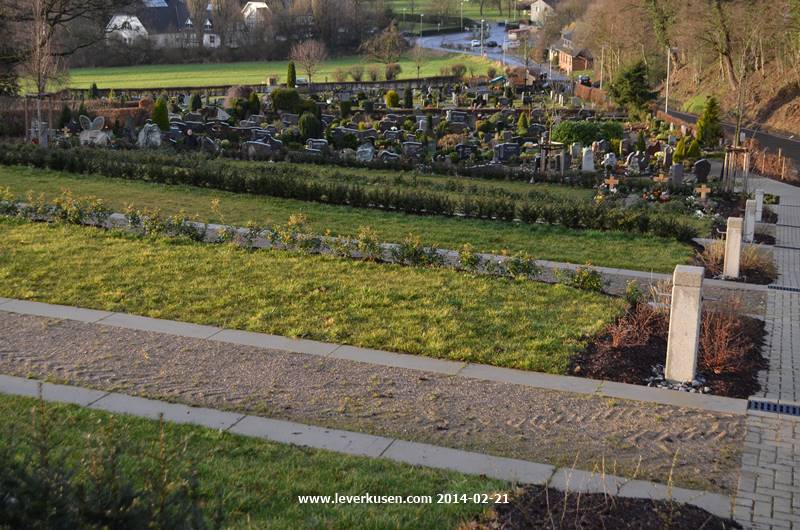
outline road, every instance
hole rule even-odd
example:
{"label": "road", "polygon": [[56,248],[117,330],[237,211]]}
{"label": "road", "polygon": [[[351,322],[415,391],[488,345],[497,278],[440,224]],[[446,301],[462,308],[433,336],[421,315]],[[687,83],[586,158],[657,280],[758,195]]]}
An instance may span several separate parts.
{"label": "road", "polygon": [[[491,48],[484,46],[484,57],[501,62],[505,59],[505,64],[512,66],[525,66],[524,60],[508,51],[504,56],[501,46],[505,39],[505,27],[497,25],[497,23],[491,23],[489,27],[489,34],[485,40],[498,42],[499,46]],[[440,51],[454,52],[453,48],[446,48],[441,45],[448,43],[455,45],[464,45],[468,47],[473,37],[470,32],[462,32],[428,36],[415,39],[421,47]],[[569,79],[558,70],[552,70],[548,64],[529,61],[528,66],[541,72],[547,72],[550,79],[558,81]],[[480,56],[480,47],[457,51],[469,55]]]}
{"label": "road", "polygon": [[[786,157],[795,161],[795,163],[800,162],[800,139],[784,135],[765,132],[755,125],[749,124],[741,129],[746,133],[748,138],[754,138],[764,147],[769,148],[770,151],[777,153],[778,149],[782,149],[783,153]],[[695,123],[697,119],[696,115],[685,113],[670,109],[668,114],[683,120],[689,123]],[[735,133],[735,124],[724,123],[725,132],[732,137]]]}

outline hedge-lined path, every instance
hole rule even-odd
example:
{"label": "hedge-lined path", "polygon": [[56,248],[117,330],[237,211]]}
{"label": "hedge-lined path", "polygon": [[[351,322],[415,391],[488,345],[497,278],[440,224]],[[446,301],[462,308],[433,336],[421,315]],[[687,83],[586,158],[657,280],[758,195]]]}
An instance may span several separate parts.
{"label": "hedge-lined path", "polygon": [[575,493],[601,493],[623,497],[674,501],[699,507],[719,517],[730,518],[732,502],[728,496],[699,490],[692,490],[604,473],[580,471],[572,467],[557,468],[550,465],[452,449],[444,447],[345,431],[321,428],[295,422],[289,422],[215,409],[189,407],[160,400],[153,400],[125,394],[99,391],[82,387],[53,384],[34,380],[0,375],[0,393],[15,396],[38,397],[47,402],[66,403],[112,413],[151,419],[163,418],[167,422],[197,425],[241,436],[258,438],[352,455],[384,459],[409,464],[485,476],[506,481],[511,487],[515,484],[547,485],[557,490]]}
{"label": "hedge-lined path", "polygon": [[[780,196],[780,203],[773,207],[778,215],[776,230],[776,244],[773,250],[779,277],[769,288],[765,321],[767,336],[763,351],[769,362],[769,367],[758,375],[762,390],[753,398],[786,405],[800,405],[800,292],[795,291],[800,289],[800,188],[767,179],[758,178],[752,182],[751,189],[762,189],[771,194]],[[749,412],[747,420],[747,433],[742,461],[742,469],[736,499],[736,519],[747,528],[800,530],[800,416],[759,412]]]}
{"label": "hedge-lined path", "polygon": [[[257,347],[79,321],[3,312],[0,304],[0,373],[38,378],[202,406],[256,414],[288,420],[551,464],[581,468],[666,482],[671,472],[678,486],[729,493],[735,487],[744,431],[744,416],[740,413],[724,413],[570,392],[472,378]],[[561,378],[579,384],[593,384],[588,380]],[[702,397],[711,401],[725,398]],[[738,405],[742,400],[726,400]]]}

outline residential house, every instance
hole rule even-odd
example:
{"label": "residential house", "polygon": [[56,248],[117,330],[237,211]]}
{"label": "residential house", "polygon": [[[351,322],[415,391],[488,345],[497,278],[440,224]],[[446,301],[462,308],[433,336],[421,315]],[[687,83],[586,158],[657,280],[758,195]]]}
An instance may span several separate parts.
{"label": "residential house", "polygon": [[183,0],[144,0],[139,6],[130,10],[120,12],[113,15],[106,28],[108,38],[117,38],[130,45],[138,39],[149,39],[157,47],[168,47],[197,46],[197,39],[196,24],[201,24],[203,28],[202,47],[215,48],[220,45],[219,35],[214,31],[212,14],[210,8],[203,20],[193,21]]}
{"label": "residential house", "polygon": [[242,16],[246,26],[251,29],[265,23],[271,14],[271,10],[267,3],[262,1],[248,1],[242,9]]}
{"label": "residential house", "polygon": [[589,50],[577,48],[572,41],[573,32],[571,28],[562,32],[561,41],[551,49],[551,57],[555,54],[557,55],[559,68],[566,73],[570,74],[576,71],[592,69],[593,59]]}
{"label": "residential house", "polygon": [[556,4],[556,0],[534,0],[530,6],[529,17],[531,24],[539,27],[543,26],[547,17],[554,13]]}

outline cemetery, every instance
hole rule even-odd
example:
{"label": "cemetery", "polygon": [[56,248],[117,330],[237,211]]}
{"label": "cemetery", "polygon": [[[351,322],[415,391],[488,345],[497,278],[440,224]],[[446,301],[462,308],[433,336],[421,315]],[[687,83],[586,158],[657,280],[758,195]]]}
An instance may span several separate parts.
{"label": "cemetery", "polygon": [[[454,493],[507,491],[518,476],[498,468],[541,462],[547,479],[530,478],[514,491],[514,505],[481,510],[469,505],[440,508],[417,526],[523,524],[555,497],[561,514],[603,513],[607,524],[627,522],[633,512],[646,528],[671,509],[678,527],[730,527],[745,471],[739,465],[751,450],[747,411],[796,404],[770,388],[783,360],[775,335],[783,321],[778,305],[798,289],[792,281],[794,189],[759,172],[757,145],[726,144],[725,137],[657,115],[633,116],[585,104],[568,83],[527,82],[527,73],[510,68],[498,76],[459,76],[391,86],[231,86],[224,95],[146,91],[65,102],[57,122],[27,106],[10,111],[25,129],[0,141],[0,328],[14,354],[0,356],[0,371],[10,377],[46,380],[98,392],[97,403],[116,395],[288,423],[262,432],[266,445],[251,448],[260,460],[282,456],[288,476],[315,473],[297,452],[308,452],[319,474],[348,472],[381,488],[446,488]],[[326,512],[347,527],[363,516],[387,526],[412,526],[409,511]],[[318,440],[289,447],[281,429],[303,432],[307,425],[316,435],[359,436],[364,449]],[[235,431],[241,417],[221,431],[195,432],[197,445],[234,447],[253,431]],[[103,412],[73,409],[78,423],[111,421]],[[502,466],[474,467],[475,455],[511,460]],[[285,525],[307,521],[276,501],[264,506],[287,511]],[[126,417],[151,438],[157,423]],[[456,459],[421,456],[437,450],[461,452]],[[328,449],[356,455],[337,465]],[[226,456],[218,466],[253,466]],[[177,447],[178,427],[169,426],[169,445]],[[11,398],[1,397],[0,409],[16,410]],[[391,448],[408,443],[413,458]],[[679,503],[661,490],[676,486]],[[77,427],[63,422],[58,431],[71,434]],[[583,482],[569,485],[573,471]]]}

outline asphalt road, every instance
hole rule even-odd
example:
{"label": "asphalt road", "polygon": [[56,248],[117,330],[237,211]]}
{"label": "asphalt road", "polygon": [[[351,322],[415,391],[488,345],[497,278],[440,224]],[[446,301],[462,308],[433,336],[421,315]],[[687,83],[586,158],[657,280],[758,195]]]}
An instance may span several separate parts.
{"label": "asphalt road", "polygon": [[[451,33],[417,38],[417,42],[421,47],[431,49],[452,52],[452,48],[443,47],[443,44],[466,45],[467,49],[457,51],[469,55],[480,56],[480,47],[470,48],[470,43],[473,38],[471,32]],[[505,28],[491,22],[489,33],[485,40],[487,42],[492,40],[498,43],[497,47],[491,48],[484,46],[484,56],[490,59],[502,62],[504,59],[506,65],[515,66],[525,66],[524,60],[512,54],[512,50],[508,50],[504,57],[502,46],[505,35]],[[537,63],[529,60],[528,66],[543,73],[547,72],[549,78],[557,81],[568,79],[561,72],[552,69],[547,63]]]}
{"label": "asphalt road", "polygon": [[[777,153],[778,149],[782,149],[783,153],[786,157],[795,161],[795,163],[800,162],[800,139],[794,138],[789,136],[765,132],[752,124],[748,124],[748,127],[743,127],[741,131],[745,132],[748,138],[755,138],[763,147],[767,147],[771,151]],[[669,114],[690,123],[695,123],[697,119],[696,115],[685,113],[670,109]],[[735,133],[735,124],[724,123],[725,132],[732,137]]]}

